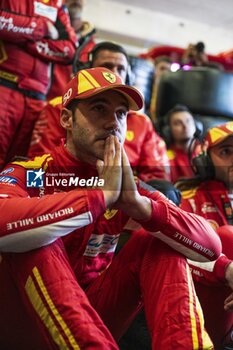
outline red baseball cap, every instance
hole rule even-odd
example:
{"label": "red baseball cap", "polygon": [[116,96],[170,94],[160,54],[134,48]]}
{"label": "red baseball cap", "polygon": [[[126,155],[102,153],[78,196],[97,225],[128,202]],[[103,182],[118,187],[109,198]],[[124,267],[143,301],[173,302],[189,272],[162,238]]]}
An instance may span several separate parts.
{"label": "red baseball cap", "polygon": [[137,111],[143,107],[143,98],[141,94],[137,89],[127,85],[125,85],[120,77],[108,69],[101,67],[95,67],[97,68],[84,69],[79,71],[76,75],[67,85],[64,93],[62,99],[62,106],[65,107],[74,99],[81,100],[85,99],[100,93],[107,90],[113,90],[117,91],[123,95],[128,101],[129,105],[129,109]]}
{"label": "red baseball cap", "polygon": [[230,136],[233,136],[233,120],[232,122],[228,122],[224,124],[213,127],[210,129],[208,131],[206,135],[205,140],[208,141],[208,148],[210,148],[218,144]]}

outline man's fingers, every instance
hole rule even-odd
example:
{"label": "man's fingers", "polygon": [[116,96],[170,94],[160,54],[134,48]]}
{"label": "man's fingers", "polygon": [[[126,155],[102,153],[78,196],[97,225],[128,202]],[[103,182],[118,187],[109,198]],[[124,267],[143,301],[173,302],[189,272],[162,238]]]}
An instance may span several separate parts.
{"label": "man's fingers", "polygon": [[227,310],[233,310],[233,293],[232,293],[225,299],[224,304],[224,309]]}
{"label": "man's fingers", "polygon": [[122,146],[119,141],[117,137],[114,138],[115,146],[115,154],[114,165],[117,166],[121,166],[122,160]]}
{"label": "man's fingers", "polygon": [[116,166],[121,166],[121,147],[122,147],[117,137],[112,135],[110,135],[106,140],[105,144],[104,163],[106,167],[106,165],[111,166],[115,165]]}
{"label": "man's fingers", "polygon": [[97,165],[104,181],[104,186],[103,190],[105,202],[107,206],[111,206],[118,200],[120,193],[122,185],[122,163],[121,157],[122,147],[119,142],[118,137],[111,135],[106,139],[105,143],[104,158],[104,162],[102,163],[98,161]]}
{"label": "man's fingers", "polygon": [[113,165],[113,163],[115,155],[115,143],[114,136],[110,135],[112,136],[109,136],[108,151],[107,153],[108,157],[108,165]]}
{"label": "man's fingers", "polygon": [[124,149],[123,147],[122,152],[122,162],[123,166],[130,166],[130,164],[128,158]]}
{"label": "man's fingers", "polygon": [[123,190],[137,191],[136,185],[132,169],[129,162],[128,158],[124,149],[122,149],[122,156],[123,174]]}
{"label": "man's fingers", "polygon": [[224,303],[229,303],[227,302],[233,301],[233,293],[232,293],[225,299]]}

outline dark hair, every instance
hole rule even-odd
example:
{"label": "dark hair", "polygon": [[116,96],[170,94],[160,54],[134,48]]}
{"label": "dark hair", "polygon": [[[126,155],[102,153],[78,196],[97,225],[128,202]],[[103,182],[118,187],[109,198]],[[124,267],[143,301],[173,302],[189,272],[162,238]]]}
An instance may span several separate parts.
{"label": "dark hair", "polygon": [[204,53],[205,48],[205,44],[202,42],[198,42],[195,46],[196,49],[198,53]]}
{"label": "dark hair", "polygon": [[95,45],[91,52],[89,54],[89,60],[92,64],[96,58],[99,52],[103,50],[109,50],[109,51],[122,53],[126,57],[128,64],[129,62],[129,57],[125,49],[121,46],[113,42],[105,41],[103,42],[101,42]]}
{"label": "dark hair", "polygon": [[77,108],[79,101],[80,100],[74,99],[70,101],[70,104],[69,102],[66,108],[72,112],[72,118],[74,119],[75,112]]}

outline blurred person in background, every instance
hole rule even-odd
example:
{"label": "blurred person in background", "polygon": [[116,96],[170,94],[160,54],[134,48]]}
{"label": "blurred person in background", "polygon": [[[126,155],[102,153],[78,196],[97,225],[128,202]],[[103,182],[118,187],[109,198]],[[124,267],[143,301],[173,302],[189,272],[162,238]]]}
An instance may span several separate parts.
{"label": "blurred person in background", "polygon": [[45,2],[41,0],[34,2],[27,0],[18,1],[16,0],[2,0],[0,14],[0,46],[1,50],[0,69],[0,84],[1,100],[0,105],[1,109],[0,124],[1,141],[0,148],[0,169],[16,154],[24,157],[27,153],[34,124],[45,104],[46,95],[51,81],[51,62],[55,63],[66,64],[72,62],[75,53],[76,41],[76,35],[70,24],[69,17],[67,11],[60,0],[52,1],[50,0]]}
{"label": "blurred person in background", "polygon": [[[89,22],[82,20],[82,13],[85,2],[84,0],[65,0],[65,4],[67,7],[70,19],[71,24],[76,34],[76,44],[78,47],[74,59],[74,61],[78,50],[80,52],[79,59],[84,62],[88,60],[88,52],[95,46],[94,37],[95,29],[93,25]],[[65,87],[68,81],[72,78],[73,72],[73,66],[74,62],[73,61],[66,65],[57,64],[53,64],[52,69],[52,76],[51,85],[47,95],[47,102],[54,98],[58,96]]]}
{"label": "blurred person in background", "polygon": [[182,57],[182,65],[199,66],[203,66],[207,64],[208,64],[208,57],[206,53],[205,52],[205,45],[203,42],[199,42],[196,44],[189,44]]}
{"label": "blurred person in background", "polygon": [[[229,259],[233,260],[233,186],[233,121],[210,128],[203,142],[203,152],[192,160],[198,177],[180,182],[179,187],[182,191],[182,197],[181,208],[189,212],[197,214],[205,218],[219,234],[222,242],[223,252]],[[199,265],[192,262],[192,270],[196,280],[202,283],[195,283],[195,287],[203,309],[207,330],[213,341],[216,349],[233,349],[233,304],[232,283],[233,279],[232,272],[226,276],[220,276],[225,270],[229,263],[225,258],[225,264],[223,260],[222,267],[218,271],[219,276],[214,279],[210,289],[208,283],[205,286],[205,280],[202,272],[200,272]],[[211,266],[206,266],[206,273],[211,272]]]}
{"label": "blurred person in background", "polygon": [[183,105],[176,105],[166,114],[166,124],[162,128],[162,134],[167,144],[167,152],[169,160],[170,165],[170,169],[171,181],[174,183],[181,178],[186,177],[190,177],[194,175],[194,173],[190,162],[192,158],[200,152],[200,144],[199,139],[201,135],[202,130],[201,126],[201,122],[197,122],[187,107]]}

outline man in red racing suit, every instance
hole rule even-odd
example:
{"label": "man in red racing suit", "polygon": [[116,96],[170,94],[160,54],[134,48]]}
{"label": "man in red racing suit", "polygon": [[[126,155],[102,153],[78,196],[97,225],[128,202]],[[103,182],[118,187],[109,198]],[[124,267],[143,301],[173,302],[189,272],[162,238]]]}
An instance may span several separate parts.
{"label": "man in red racing suit", "polygon": [[[232,198],[232,174],[231,170],[233,158],[233,123],[229,122],[220,126],[216,126],[210,129],[207,134],[204,143],[207,153],[203,154],[196,158],[198,162],[198,173],[202,175],[203,179],[201,182],[197,183],[192,186],[188,182],[188,189],[182,191],[182,197],[181,208],[190,212],[200,215],[206,219],[218,233],[221,239],[223,248],[223,252],[229,259],[233,260],[233,253],[232,248],[233,240],[232,227],[233,221]],[[214,280],[210,287],[206,280],[207,275],[211,270],[211,266],[206,266],[206,271],[203,270],[203,265],[199,268],[198,264],[192,262],[191,266],[194,277],[199,283],[195,283],[195,287],[203,308],[207,329],[217,350],[221,347],[224,338],[228,332],[233,326],[233,313],[228,309],[224,309],[224,301],[231,291],[227,286],[225,278]]]}
{"label": "man in red racing suit", "polygon": [[[143,304],[151,334],[153,349],[213,349],[212,344],[204,329],[203,317],[193,286],[185,256],[196,261],[211,261],[220,257],[221,247],[220,239],[208,223],[200,217],[183,211],[158,192],[139,183],[136,187],[126,155],[121,147],[126,129],[127,111],[142,108],[142,99],[136,89],[124,85],[119,77],[107,69],[101,67],[80,71],[68,85],[64,95],[61,122],[67,129],[67,142],[48,154],[26,161],[15,161],[7,166],[0,176],[1,215],[0,222],[1,227],[0,248],[1,253],[0,274],[0,325],[1,329],[0,344],[5,349],[12,349],[16,346],[29,349],[118,349],[114,339],[119,339]],[[144,233],[134,234],[117,256],[113,258],[119,234],[124,228],[133,229],[140,225],[145,229]]]}
{"label": "man in red racing suit", "polygon": [[[144,181],[148,181],[153,179],[170,180],[169,163],[166,151],[166,146],[164,141],[155,131],[152,122],[145,114],[133,111],[129,111],[127,118],[127,129],[124,147],[135,175]],[[34,128],[31,143],[28,154],[30,158],[45,152],[50,152],[55,146],[60,144],[60,139],[65,137],[65,131],[61,126],[59,122],[62,98],[59,96],[49,102],[40,115]],[[111,42],[101,42],[95,46],[90,54],[92,58],[89,64],[92,67],[97,67],[99,66],[108,68],[119,75],[125,82],[129,68],[129,61],[128,56],[123,47]]]}
{"label": "man in red racing suit", "polygon": [[1,0],[0,19],[0,80],[1,104],[0,131],[2,135],[0,149],[0,168],[15,155],[26,155],[30,140],[34,124],[45,103],[45,96],[48,90],[50,82],[50,62],[67,64],[71,62],[75,52],[76,39],[76,35],[70,24],[66,7],[62,6],[62,0],[36,1],[24,0],[20,2],[16,0]]}

